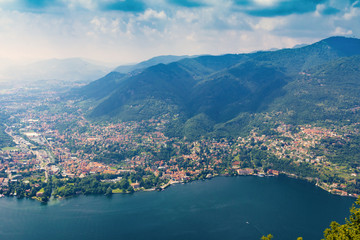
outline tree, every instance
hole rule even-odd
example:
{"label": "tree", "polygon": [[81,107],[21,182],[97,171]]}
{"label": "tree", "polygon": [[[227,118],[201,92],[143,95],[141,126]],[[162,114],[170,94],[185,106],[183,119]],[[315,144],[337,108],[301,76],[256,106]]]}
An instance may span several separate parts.
{"label": "tree", "polygon": [[[261,240],[271,240],[273,237],[274,236],[270,234],[266,236],[262,236]],[[303,238],[302,237],[298,237],[297,240],[303,240]]]}
{"label": "tree", "polygon": [[131,186],[130,185],[126,191],[130,193],[133,193],[134,191],[133,187]]}
{"label": "tree", "polygon": [[360,207],[359,209],[360,203],[360,198],[358,198],[358,199],[355,203],[350,210],[350,215],[349,219],[346,219],[346,223],[344,225],[340,225],[340,224],[334,221],[330,224],[330,228],[326,229],[324,232],[324,240],[360,240]]}
{"label": "tree", "polygon": [[129,186],[129,184],[128,179],[124,178],[120,181],[120,187],[121,189],[126,190]]}
{"label": "tree", "polygon": [[105,195],[112,195],[112,191],[111,187],[108,187],[106,191]]}
{"label": "tree", "polygon": [[262,236],[261,240],[271,240],[273,237],[273,235],[269,234],[266,236]]}

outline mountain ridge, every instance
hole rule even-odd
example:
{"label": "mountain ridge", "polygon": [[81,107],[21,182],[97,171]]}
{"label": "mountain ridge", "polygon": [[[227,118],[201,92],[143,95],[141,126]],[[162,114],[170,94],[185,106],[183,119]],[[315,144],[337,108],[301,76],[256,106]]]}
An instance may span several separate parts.
{"label": "mountain ridge", "polygon": [[[86,101],[92,102],[92,109],[88,116],[92,119],[122,120],[122,121],[147,119],[157,116],[169,114],[173,116],[180,115],[178,126],[183,133],[204,129],[211,130],[222,128],[229,123],[242,122],[243,126],[254,120],[249,120],[249,116],[258,113],[265,113],[269,111],[283,111],[287,101],[295,113],[293,117],[297,116],[306,122],[316,121],[315,117],[305,116],[310,113],[306,107],[314,110],[320,108],[304,99],[297,98],[297,89],[304,87],[312,87],[318,91],[317,95],[326,98],[327,94],[321,94],[320,85],[308,85],[306,78],[312,74],[316,78],[321,77],[315,69],[321,69],[325,72],[330,71],[331,67],[341,69],[340,73],[333,70],[332,73],[351,84],[357,89],[356,80],[356,67],[349,79],[341,78],[341,72],[346,68],[339,68],[339,64],[356,65],[357,55],[360,55],[360,40],[355,38],[331,37],[312,44],[299,48],[244,54],[229,54],[217,56],[206,55],[192,58],[184,58],[172,63],[154,65],[139,72],[126,74],[112,73],[80,89],[80,98]],[[326,85],[330,93],[337,86],[334,82],[330,82]],[[316,94],[307,96],[315,101]],[[240,134],[238,130],[231,135]],[[320,111],[327,116],[328,112]],[[346,95],[348,90],[342,93]],[[198,137],[202,135],[194,133]],[[314,115],[320,117],[319,113]]]}
{"label": "mountain ridge", "polygon": [[169,63],[178,61],[185,58],[189,58],[191,56],[185,55],[180,56],[170,55],[164,55],[160,56],[154,57],[136,64],[122,65],[117,67],[112,71],[114,72],[125,73],[123,74],[129,73],[135,71],[140,71],[143,69],[159,64],[169,64]]}

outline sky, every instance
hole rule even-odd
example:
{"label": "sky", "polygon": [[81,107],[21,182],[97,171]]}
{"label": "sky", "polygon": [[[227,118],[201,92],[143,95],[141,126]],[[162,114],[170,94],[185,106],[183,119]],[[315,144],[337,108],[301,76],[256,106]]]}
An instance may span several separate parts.
{"label": "sky", "polygon": [[104,0],[100,1],[92,0],[0,0],[0,64],[15,62],[27,62],[55,58],[68,58],[77,57],[110,63],[117,65],[136,62],[160,55],[186,55],[240,53],[277,48],[286,48],[305,43],[312,43],[331,36],[339,36],[360,37],[360,0]]}

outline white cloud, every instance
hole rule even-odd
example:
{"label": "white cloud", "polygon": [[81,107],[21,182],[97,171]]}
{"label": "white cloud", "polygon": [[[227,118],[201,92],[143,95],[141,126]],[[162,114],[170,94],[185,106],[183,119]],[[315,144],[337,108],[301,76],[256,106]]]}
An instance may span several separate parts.
{"label": "white cloud", "polygon": [[90,10],[94,10],[98,7],[97,2],[98,1],[92,0],[63,0],[63,1],[67,7],[71,10],[75,10],[79,8],[82,8]]}
{"label": "white cloud", "polygon": [[318,4],[316,7],[316,11],[314,12],[314,16],[319,17],[323,16],[322,15],[321,13],[326,9],[326,5],[324,4]]}
{"label": "white cloud", "polygon": [[187,23],[193,23],[199,20],[200,17],[198,12],[186,10],[178,10],[175,15],[174,18],[178,19],[180,21],[185,21]]}
{"label": "white cloud", "polygon": [[0,0],[0,4],[7,3],[16,2],[13,0]]}
{"label": "white cloud", "polygon": [[360,9],[358,8],[352,7],[344,14],[343,18],[346,20],[350,20],[356,17],[359,17],[360,15]]}
{"label": "white cloud", "polygon": [[273,31],[273,30],[278,28],[282,28],[286,23],[285,17],[280,17],[276,18],[260,18],[260,19],[256,24],[252,25],[254,29],[254,30],[258,30]]}
{"label": "white cloud", "polygon": [[[2,57],[11,58],[15,60],[52,58],[83,57],[105,61],[110,61],[118,63],[140,61],[157,55],[168,54],[215,54],[245,52],[262,49],[290,47],[303,42],[309,43],[333,35],[350,35],[360,36],[358,25],[360,21],[360,9],[345,5],[339,14],[323,16],[321,12],[329,5],[322,4],[317,6],[317,11],[300,15],[296,14],[279,17],[254,17],[240,11],[235,11],[230,0],[207,0],[208,6],[196,8],[187,8],[175,7],[165,0],[150,0],[146,2],[148,8],[142,12],[128,12],[114,11],[106,12],[99,10],[99,1],[93,0],[63,0],[67,7],[67,11],[52,13],[48,12],[38,13],[9,10],[0,10],[0,51]],[[256,3],[263,6],[275,6],[281,0],[257,0]],[[342,6],[338,0],[331,0],[331,6],[338,7]]]}
{"label": "white cloud", "polygon": [[255,2],[256,3],[261,6],[265,6],[268,7],[273,6],[279,2],[279,0],[254,0]]}
{"label": "white cloud", "polygon": [[345,29],[340,27],[336,27],[336,29],[331,33],[334,35],[349,35],[353,34],[352,30],[347,30]]}
{"label": "white cloud", "polygon": [[144,13],[140,15],[139,20],[148,21],[153,19],[166,20],[167,18],[167,16],[164,11],[160,11],[158,12],[152,9],[147,9]]}

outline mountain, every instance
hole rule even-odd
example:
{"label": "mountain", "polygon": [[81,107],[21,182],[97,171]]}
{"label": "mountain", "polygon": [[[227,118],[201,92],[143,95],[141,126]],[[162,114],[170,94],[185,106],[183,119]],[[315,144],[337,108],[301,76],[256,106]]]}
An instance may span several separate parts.
{"label": "mountain", "polygon": [[68,94],[71,95],[75,95],[82,96],[85,98],[89,98],[97,100],[99,100],[107,96],[113,92],[116,88],[117,84],[124,78],[126,77],[126,74],[118,73],[120,72],[110,72],[110,73],[103,77],[97,80],[90,83],[82,88],[74,89]]}
{"label": "mountain", "polygon": [[219,56],[202,56],[191,58],[186,58],[167,64],[160,64],[149,67],[141,71],[124,74],[114,72],[78,90],[76,96],[90,103],[91,109],[88,116],[93,119],[100,119],[141,120],[165,114],[177,116],[176,121],[169,123],[169,134],[182,135],[192,138],[196,138],[206,134],[217,136],[235,136],[246,130],[251,124],[261,127],[264,120],[258,117],[275,112],[283,113],[277,117],[283,121],[298,123],[309,123],[329,119],[334,121],[356,117],[350,109],[358,107],[360,86],[359,71],[360,39],[337,37],[332,37],[300,48],[287,49],[246,54],[230,54]]}
{"label": "mountain", "polygon": [[142,62],[132,65],[125,65],[119,66],[113,70],[114,72],[125,73],[129,73],[137,70],[141,70],[158,64],[169,64],[169,63],[178,61],[185,58],[187,58],[190,56],[178,56],[170,55],[166,55],[164,56],[158,56]]}
{"label": "mountain", "polygon": [[281,88],[288,82],[288,77],[284,74],[280,68],[265,63],[259,62],[248,61],[212,75],[200,82],[192,89],[191,100],[191,106],[194,114],[204,113],[217,122],[222,122],[227,121],[235,117],[239,112],[255,112],[265,107],[275,97],[281,94]]}
{"label": "mountain", "polygon": [[[229,67],[243,59],[243,55],[228,55],[218,57],[208,56],[204,56],[193,59],[185,59],[167,65],[163,64],[156,65],[146,69],[138,74],[119,75],[119,73],[112,73],[106,77],[78,90],[86,98],[98,100],[97,96],[101,93],[101,96],[106,96],[100,104],[96,106],[90,116],[94,118],[99,117],[116,117],[125,120],[137,120],[171,112],[175,114],[179,111],[183,114],[190,114],[188,106],[192,104],[189,100],[189,95],[197,83],[210,74],[224,68]],[[115,81],[111,89],[111,94],[103,88],[94,86],[95,83],[100,85],[107,86],[108,82]],[[109,80],[113,75],[117,76],[117,79]],[[92,92],[97,93],[92,95]]]}
{"label": "mountain", "polygon": [[292,47],[293,48],[301,48],[306,46],[309,44],[298,44]]}
{"label": "mountain", "polygon": [[82,59],[76,58],[71,58],[69,59],[53,59],[41,61],[26,65],[22,66],[17,66],[9,67],[2,71],[1,77],[7,81],[20,81],[24,82],[44,80],[56,80],[76,82],[84,82],[88,83],[103,76],[110,71],[110,68],[106,66],[103,66],[91,63]]}
{"label": "mountain", "polygon": [[294,80],[284,87],[285,95],[275,100],[269,107],[269,110],[293,112],[288,120],[295,124],[307,123],[309,122],[330,120],[335,121],[353,120],[357,117],[352,110],[360,106],[360,97],[359,93],[360,87],[360,55],[354,55],[356,56],[340,58],[320,66],[309,69],[306,73],[302,73]]}
{"label": "mountain", "polygon": [[139,120],[153,116],[170,112],[175,113],[182,105],[186,98],[186,95],[195,83],[194,78],[178,64],[174,63],[169,65],[160,64],[149,68],[137,75],[123,79],[116,84],[116,90],[111,93],[105,100],[95,107],[93,111],[90,115],[92,117],[104,116],[115,117],[119,117],[123,120]]}
{"label": "mountain", "polygon": [[262,61],[269,62],[278,66],[282,67],[287,74],[292,75],[296,75],[301,71],[305,71],[313,67],[324,64],[337,58],[351,56],[360,54],[360,48],[359,44],[360,40],[355,38],[335,37],[331,37],[310,45],[301,48],[289,49],[285,49],[273,52],[258,53],[253,57],[257,61]]}

